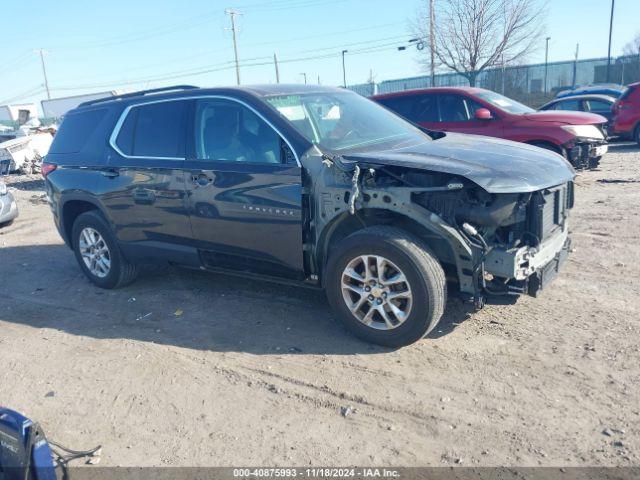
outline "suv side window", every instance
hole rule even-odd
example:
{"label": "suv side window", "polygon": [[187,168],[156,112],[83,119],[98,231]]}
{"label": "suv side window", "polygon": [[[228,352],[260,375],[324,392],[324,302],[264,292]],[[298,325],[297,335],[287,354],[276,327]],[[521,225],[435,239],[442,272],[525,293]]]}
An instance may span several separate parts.
{"label": "suv side window", "polygon": [[137,157],[147,157],[173,159],[184,159],[185,143],[187,102],[178,100],[133,106],[129,112],[118,134],[116,145],[125,155]]}
{"label": "suv side window", "polygon": [[596,113],[604,113],[606,114],[611,113],[612,108],[611,104],[604,101],[596,100],[589,100],[586,102],[588,105],[588,111]]}
{"label": "suv side window", "polygon": [[438,105],[438,95],[432,94],[426,94],[415,97],[408,97],[414,99],[415,105],[412,113],[410,119],[411,120],[417,123],[424,122],[439,122]]}
{"label": "suv side window", "polygon": [[64,118],[62,124],[53,141],[50,150],[51,154],[61,154],[76,153],[82,150],[107,112],[106,108],[94,110],[82,111],[78,113],[69,113]]}
{"label": "suv side window", "polygon": [[472,99],[467,97],[465,101],[467,108],[469,119],[471,120],[475,119],[475,112],[480,109],[489,109],[493,116],[497,115],[492,111],[492,110],[479,103]]}
{"label": "suv side window", "polygon": [[196,101],[194,129],[196,158],[202,160],[228,161],[239,162],[277,164],[282,163],[283,151],[282,140],[276,131],[254,112],[240,103],[221,99],[205,99]]}
{"label": "suv side window", "polygon": [[469,112],[468,112],[464,97],[452,94],[444,94],[439,97],[440,111],[441,122],[461,122],[470,120]]}
{"label": "suv side window", "polygon": [[568,100],[559,102],[555,105],[555,110],[572,111],[582,111],[581,100]]}
{"label": "suv side window", "polygon": [[380,99],[378,102],[391,110],[395,113],[411,121],[419,121],[414,119],[413,110],[416,103],[416,96],[412,95],[406,95]]}

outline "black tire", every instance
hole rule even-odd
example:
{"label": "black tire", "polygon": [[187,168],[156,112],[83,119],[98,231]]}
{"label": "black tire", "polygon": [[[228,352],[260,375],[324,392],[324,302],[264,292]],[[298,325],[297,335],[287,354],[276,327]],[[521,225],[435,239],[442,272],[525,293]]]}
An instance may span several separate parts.
{"label": "black tire", "polygon": [[637,125],[634,131],[633,139],[639,146],[640,144],[640,125]]}
{"label": "black tire", "polygon": [[[93,210],[81,214],[76,219],[72,228],[72,243],[74,252],[79,265],[82,270],[91,282],[99,287],[107,289],[113,289],[125,286],[129,284],[135,280],[138,274],[138,266],[130,263],[126,260],[119,249],[118,244],[114,235],[106,220],[98,211]],[[92,273],[85,264],[82,258],[79,247],[79,241],[82,230],[87,227],[89,227],[95,230],[101,235],[109,250],[111,263],[108,274],[104,277],[100,277]]]}
{"label": "black tire", "polygon": [[[428,246],[418,238],[400,229],[386,226],[375,226],[358,231],[339,243],[330,256],[327,267],[325,287],[328,300],[337,316],[350,331],[363,340],[385,346],[398,347],[409,345],[424,337],[437,325],[443,314],[447,296],[444,270]],[[413,304],[407,319],[397,327],[387,330],[379,330],[366,325],[354,316],[343,298],[341,284],[343,271],[350,261],[361,255],[376,255],[383,256],[401,269],[408,281],[413,295]]]}

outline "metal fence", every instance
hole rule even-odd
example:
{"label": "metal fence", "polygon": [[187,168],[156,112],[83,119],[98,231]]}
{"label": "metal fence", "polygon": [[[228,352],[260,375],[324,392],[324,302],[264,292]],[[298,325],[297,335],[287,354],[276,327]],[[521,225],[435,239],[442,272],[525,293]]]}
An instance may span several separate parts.
{"label": "metal fence", "polygon": [[[487,69],[477,76],[476,86],[496,91],[535,107],[554,97],[558,91],[577,86],[606,82],[607,57],[603,58],[556,62],[499,68]],[[435,82],[432,86],[430,76],[419,76],[373,83],[353,85],[349,88],[364,96],[386,93],[418,88],[454,86],[469,86],[467,79],[456,73],[440,73],[435,75]],[[618,57],[612,60],[610,71],[610,83],[624,84],[640,81],[640,55]]]}

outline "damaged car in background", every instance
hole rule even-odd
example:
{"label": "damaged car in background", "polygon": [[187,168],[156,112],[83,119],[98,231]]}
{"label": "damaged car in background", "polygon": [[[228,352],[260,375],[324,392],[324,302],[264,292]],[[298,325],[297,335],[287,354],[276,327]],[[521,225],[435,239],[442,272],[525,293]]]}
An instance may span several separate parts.
{"label": "damaged car in background", "polygon": [[606,138],[606,118],[595,113],[574,111],[537,111],[512,99],[489,90],[471,87],[438,87],[403,91],[374,96],[372,99],[421,127],[441,131],[489,136],[528,144],[555,152],[563,156],[577,169],[596,169],[602,157],[608,150]]}
{"label": "damaged car in background", "polygon": [[67,114],[42,167],[56,226],[90,281],[103,288],[117,288],[134,281],[140,264],[165,262],[213,271],[238,273],[264,279],[307,284],[323,288],[338,318],[355,334],[370,342],[396,347],[413,343],[435,328],[443,315],[448,294],[460,294],[481,309],[488,295],[537,295],[555,277],[570,248],[568,216],[574,202],[573,169],[560,155],[524,144],[470,135],[426,133],[380,106],[350,91],[298,84],[204,89],[186,86],[148,91],[85,103]]}
{"label": "damaged car in background", "polygon": [[9,192],[6,185],[0,177],[0,228],[9,225],[18,215],[18,209],[17,204],[11,192]]}

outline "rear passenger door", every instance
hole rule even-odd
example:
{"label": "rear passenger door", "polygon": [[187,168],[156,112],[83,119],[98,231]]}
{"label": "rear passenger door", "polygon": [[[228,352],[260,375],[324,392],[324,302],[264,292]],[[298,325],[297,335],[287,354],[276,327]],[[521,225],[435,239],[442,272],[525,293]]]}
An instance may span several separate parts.
{"label": "rear passenger door", "polygon": [[192,235],[186,204],[185,176],[184,172],[185,154],[186,120],[190,102],[182,100],[172,100],[133,105],[125,109],[110,139],[112,150],[106,166],[102,172],[103,177],[100,184],[100,197],[115,227],[116,235],[126,253],[130,251],[139,259],[158,257],[171,260],[173,251],[179,258],[183,253],[182,248],[190,243]]}
{"label": "rear passenger door", "polygon": [[302,196],[301,169],[290,147],[272,126],[247,105],[229,98],[205,98],[195,101],[190,130],[187,186],[189,210],[195,243],[206,266],[210,268],[223,268],[282,277],[301,278],[303,269],[302,213],[301,206]]}

